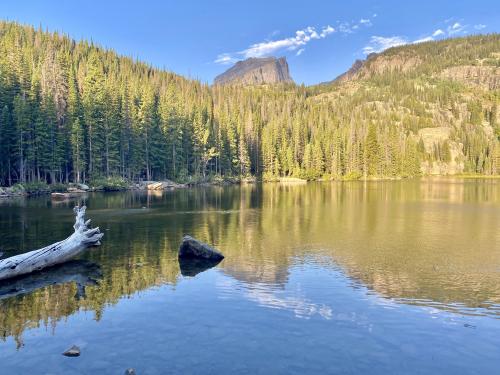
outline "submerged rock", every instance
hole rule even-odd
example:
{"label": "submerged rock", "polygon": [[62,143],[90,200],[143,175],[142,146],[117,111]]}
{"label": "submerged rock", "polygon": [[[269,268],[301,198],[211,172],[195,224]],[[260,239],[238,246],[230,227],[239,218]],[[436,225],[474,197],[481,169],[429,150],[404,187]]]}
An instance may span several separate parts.
{"label": "submerged rock", "polygon": [[180,246],[178,257],[186,259],[187,258],[195,258],[208,260],[213,261],[220,261],[224,259],[224,255],[220,252],[210,246],[209,245],[197,240],[190,236],[187,235],[183,237],[183,240]]}
{"label": "submerged rock", "polygon": [[76,357],[80,356],[80,349],[78,346],[74,345],[72,347],[67,350],[62,354],[65,356],[72,357]]}

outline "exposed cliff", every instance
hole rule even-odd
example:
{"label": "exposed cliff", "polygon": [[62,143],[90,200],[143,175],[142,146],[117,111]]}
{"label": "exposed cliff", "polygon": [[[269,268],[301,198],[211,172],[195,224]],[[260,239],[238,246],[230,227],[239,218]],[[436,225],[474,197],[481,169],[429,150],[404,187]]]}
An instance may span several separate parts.
{"label": "exposed cliff", "polygon": [[332,82],[344,82],[352,80],[363,66],[364,66],[364,60],[359,60],[358,58],[353,64],[349,70],[335,78]]}
{"label": "exposed cliff", "polygon": [[214,84],[219,85],[233,83],[249,85],[271,84],[293,82],[293,81],[289,73],[288,65],[285,57],[277,58],[270,57],[266,58],[251,58],[238,62],[232,67],[215,78]]}
{"label": "exposed cliff", "polygon": [[482,88],[488,90],[493,90],[500,89],[500,67],[490,66],[473,66],[467,65],[465,66],[458,66],[447,68],[441,73],[441,77],[443,78],[461,82],[467,85]]}
{"label": "exposed cliff", "polygon": [[339,76],[329,83],[341,83],[363,79],[367,79],[375,75],[390,72],[398,72],[405,73],[410,71],[419,65],[422,61],[420,57],[405,53],[391,55],[379,54],[374,53],[368,56],[367,60],[356,60],[349,70]]}

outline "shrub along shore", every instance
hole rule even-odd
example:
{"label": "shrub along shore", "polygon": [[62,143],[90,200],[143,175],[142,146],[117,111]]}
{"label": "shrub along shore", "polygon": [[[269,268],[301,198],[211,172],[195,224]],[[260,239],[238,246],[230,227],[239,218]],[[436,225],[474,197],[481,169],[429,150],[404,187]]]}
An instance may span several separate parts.
{"label": "shrub along shore", "polygon": [[[295,183],[306,183],[310,181],[392,181],[404,179],[399,177],[364,177],[334,179],[325,177],[325,178],[310,180],[292,177],[285,177],[259,180],[254,177],[231,177],[211,176],[211,177],[196,179],[192,178],[187,181],[179,182],[175,182],[167,179],[160,181],[145,181],[133,182],[120,178],[113,177],[100,179],[88,184],[78,183],[65,183],[47,184],[43,182],[21,183],[16,184],[10,187],[0,187],[0,198],[38,196],[51,194],[55,197],[62,197],[89,192],[145,191],[155,191],[168,190],[198,186],[205,186],[228,185],[262,182]],[[421,176],[415,178],[444,178],[467,179],[500,179],[500,176],[485,175],[477,174],[459,174],[455,175],[435,176]]]}
{"label": "shrub along shore", "polygon": [[151,190],[152,191],[167,190],[192,186],[209,185],[223,185],[234,184],[242,182],[252,182],[256,180],[252,178],[241,179],[237,178],[226,178],[216,177],[204,179],[190,179],[184,182],[175,182],[170,180],[133,182],[120,178],[113,177],[96,180],[88,184],[78,183],[65,183],[47,184],[43,182],[21,183],[16,184],[10,187],[0,187],[0,198],[18,197],[25,196],[36,196],[52,194],[60,197],[67,195],[91,192],[112,192],[132,190],[141,191]]}

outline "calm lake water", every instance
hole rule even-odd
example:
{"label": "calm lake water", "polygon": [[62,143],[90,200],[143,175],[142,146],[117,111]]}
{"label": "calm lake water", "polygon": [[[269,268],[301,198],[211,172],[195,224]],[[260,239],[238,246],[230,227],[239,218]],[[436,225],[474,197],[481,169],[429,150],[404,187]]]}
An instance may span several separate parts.
{"label": "calm lake water", "polygon": [[[102,246],[88,251],[79,261],[10,284],[0,283],[0,374],[121,374],[131,366],[140,374],[498,374],[500,370],[500,180],[466,180],[436,179],[419,181],[244,185],[180,190],[161,193],[98,193],[61,203],[46,198],[0,201],[0,245],[5,257],[61,240],[71,233],[74,217],[71,208],[82,201],[88,206],[87,217],[105,233]],[[190,234],[218,248],[227,256],[218,266],[204,271],[180,268],[176,253],[183,234]],[[75,343],[83,352],[79,358],[67,358],[60,354]]]}

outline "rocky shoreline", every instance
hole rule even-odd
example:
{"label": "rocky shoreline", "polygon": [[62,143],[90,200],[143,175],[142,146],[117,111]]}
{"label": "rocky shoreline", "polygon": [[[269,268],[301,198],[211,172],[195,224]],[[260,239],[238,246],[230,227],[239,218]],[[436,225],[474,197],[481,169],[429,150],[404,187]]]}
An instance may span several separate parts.
{"label": "rocky shoreline", "polygon": [[97,184],[93,186],[85,184],[79,183],[59,184],[55,187],[50,185],[41,184],[34,187],[27,184],[27,188],[23,184],[18,184],[11,187],[0,187],[0,199],[4,198],[25,197],[46,195],[50,195],[56,200],[74,197],[84,193],[93,192],[136,191],[162,191],[199,186],[227,185],[236,183],[236,180],[216,180],[210,181],[183,183],[179,183],[169,180],[164,180],[160,181],[145,181],[129,183],[122,181],[118,183]]}
{"label": "rocky shoreline", "polygon": [[[253,183],[257,182],[257,178],[252,177],[242,179],[236,178],[215,179],[202,181],[194,181],[186,183],[179,183],[169,180],[155,181],[127,182],[100,184],[92,186],[80,183],[75,183],[51,185],[38,185],[34,187],[29,184],[26,188],[22,184],[18,184],[11,187],[0,187],[0,199],[5,198],[25,197],[47,195],[51,195],[53,200],[62,200],[78,196],[85,193],[94,192],[140,191],[163,191],[200,186],[221,186],[238,184]],[[500,179],[500,176],[478,175],[447,175],[443,176],[421,176],[418,178],[445,178],[468,179]],[[309,180],[299,178],[283,177],[281,178],[264,180],[261,182],[266,182],[286,184],[304,184],[309,182]],[[398,181],[404,179],[401,177],[370,177],[365,179],[364,178],[354,179],[352,181]],[[351,181],[350,179],[335,180],[331,179],[318,179],[313,181]]]}

